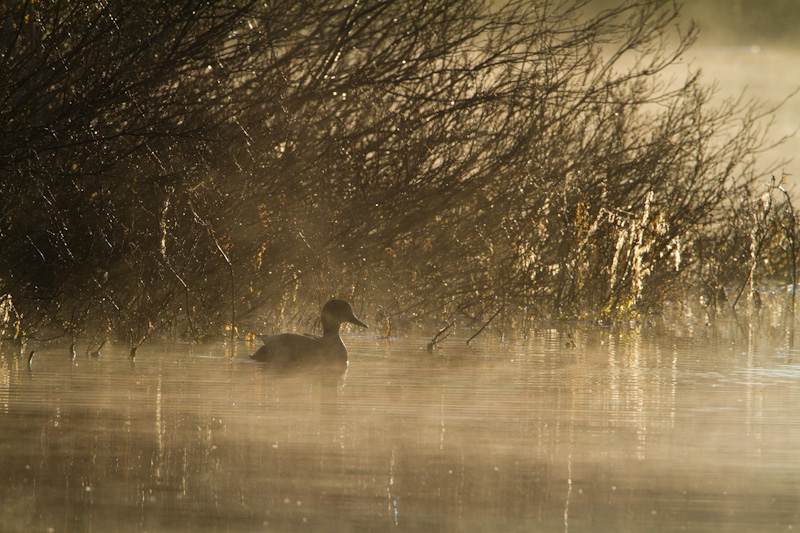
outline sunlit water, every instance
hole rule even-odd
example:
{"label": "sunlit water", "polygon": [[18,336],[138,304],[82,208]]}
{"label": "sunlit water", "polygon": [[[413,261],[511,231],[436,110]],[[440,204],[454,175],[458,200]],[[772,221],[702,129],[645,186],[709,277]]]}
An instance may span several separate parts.
{"label": "sunlit water", "polygon": [[744,94],[745,99],[756,99],[764,105],[764,110],[781,106],[775,111],[769,137],[769,145],[785,138],[781,144],[759,155],[760,168],[767,168],[780,161],[787,161],[775,170],[776,179],[783,177],[788,185],[797,188],[800,184],[800,135],[795,134],[800,130],[800,93],[786,100],[800,88],[800,50],[753,45],[745,47],[706,46],[692,48],[687,55],[687,62],[694,68],[702,69],[704,83],[716,83],[718,91],[714,103],[720,103],[725,99],[734,99]]}
{"label": "sunlit water", "polygon": [[724,326],[689,323],[624,332],[573,324],[541,325],[529,339],[504,343],[495,332],[484,332],[477,347],[449,339],[438,353],[425,351],[425,339],[350,337],[351,365],[343,376],[274,375],[243,358],[253,347],[238,345],[233,359],[227,358],[225,346],[145,345],[132,365],[121,347],[108,347],[99,360],[80,356],[71,362],[64,347],[42,346],[30,365],[10,353],[0,357],[0,531],[675,531],[787,531],[800,526],[800,359],[791,328],[728,323]]}

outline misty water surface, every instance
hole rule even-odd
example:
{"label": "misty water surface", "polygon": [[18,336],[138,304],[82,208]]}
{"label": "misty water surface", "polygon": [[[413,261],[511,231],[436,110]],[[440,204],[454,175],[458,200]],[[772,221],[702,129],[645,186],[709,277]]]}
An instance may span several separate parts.
{"label": "misty water surface", "polygon": [[797,526],[800,507],[800,381],[800,353],[790,322],[784,317],[756,327],[728,319],[709,326],[701,320],[638,330],[617,330],[574,324],[539,325],[530,338],[505,342],[497,332],[485,332],[474,347],[450,338],[439,352],[429,353],[422,338],[349,337],[351,365],[342,376],[275,375],[244,359],[252,348],[241,344],[231,360],[224,345],[144,345],[133,365],[122,346],[109,346],[100,359],[69,359],[66,347],[42,346],[29,370],[25,360],[7,353],[0,360],[0,414],[2,486],[0,493],[0,531],[674,531],[785,531]]}
{"label": "misty water surface", "polygon": [[716,102],[737,98],[743,95],[747,99],[753,98],[763,103],[766,110],[781,105],[776,111],[771,129],[770,139],[774,142],[786,138],[781,144],[763,154],[760,161],[766,168],[770,162],[787,161],[777,169],[776,177],[783,175],[789,185],[796,186],[800,177],[798,154],[800,150],[800,138],[795,134],[800,126],[800,95],[790,96],[800,89],[800,50],[793,48],[778,48],[768,45],[762,46],[755,43],[747,46],[705,46],[692,48],[687,60],[689,65],[702,70],[704,78],[708,83],[715,82],[718,91]]}

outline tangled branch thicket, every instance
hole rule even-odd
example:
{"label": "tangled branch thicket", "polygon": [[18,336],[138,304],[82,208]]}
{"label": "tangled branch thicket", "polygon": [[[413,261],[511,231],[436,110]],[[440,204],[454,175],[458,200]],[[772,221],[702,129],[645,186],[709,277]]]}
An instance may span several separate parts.
{"label": "tangled branch thicket", "polygon": [[754,157],[766,140],[759,109],[744,101],[711,106],[712,91],[692,72],[679,84],[668,75],[694,40],[695,27],[681,24],[672,2],[643,0],[587,16],[579,2],[474,2],[443,0],[295,1],[86,2],[50,1],[7,2],[0,9],[0,152],[0,309],[5,335],[21,342],[44,333],[125,338],[135,345],[156,332],[190,337],[220,330],[232,321],[255,328],[299,320],[333,293],[371,307],[384,318],[460,315],[478,320],[501,312],[507,317],[579,316],[608,319],[656,310],[665,301],[698,289],[713,295],[769,272],[755,265],[774,255],[773,265],[795,263],[794,219],[788,195],[775,194],[766,217],[753,216],[762,197]]}

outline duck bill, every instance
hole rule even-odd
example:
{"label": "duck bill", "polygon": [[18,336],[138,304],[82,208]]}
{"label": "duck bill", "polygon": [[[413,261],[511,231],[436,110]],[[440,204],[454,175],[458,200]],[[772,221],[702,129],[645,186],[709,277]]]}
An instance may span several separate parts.
{"label": "duck bill", "polygon": [[368,328],[368,325],[364,323],[357,318],[353,315],[348,321],[353,324],[366,328]]}

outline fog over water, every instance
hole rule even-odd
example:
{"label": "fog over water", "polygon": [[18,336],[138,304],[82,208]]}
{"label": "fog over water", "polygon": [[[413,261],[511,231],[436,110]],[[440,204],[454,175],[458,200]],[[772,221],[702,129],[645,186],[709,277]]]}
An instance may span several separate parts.
{"label": "fog over water", "polygon": [[[754,44],[750,46],[697,46],[690,51],[693,65],[702,69],[705,76],[717,81],[719,87],[718,98],[735,98],[743,92],[762,101],[769,106],[775,106],[782,102],[800,86],[800,49],[782,49]],[[781,167],[787,175],[787,181],[795,186],[800,182],[800,168],[797,157],[800,152],[800,138],[793,134],[800,126],[800,94],[788,99],[776,113],[771,137],[775,140],[790,135],[784,143],[763,154],[764,162],[795,159]]]}
{"label": "fog over water", "polygon": [[721,531],[784,531],[800,526],[800,472],[795,449],[800,436],[800,349],[785,314],[764,312],[753,324],[724,318],[710,326],[699,317],[657,328],[618,330],[573,324],[540,324],[527,339],[502,340],[497,331],[487,331],[471,348],[454,339],[432,354],[425,349],[426,339],[409,337],[389,341],[374,335],[349,336],[351,363],[344,375],[275,375],[244,358],[254,347],[238,344],[231,360],[224,345],[145,345],[132,365],[120,347],[109,346],[102,357],[69,359],[64,347],[43,349],[28,368],[23,359],[7,355],[0,359],[0,430],[3,436],[0,529],[7,531]]}
{"label": "fog over water", "polygon": [[[793,21],[797,21],[800,10],[798,2],[783,0],[760,2],[748,0],[719,1],[715,0],[693,0],[684,3],[683,13],[686,18],[695,20],[701,28],[698,41],[687,55],[688,65],[702,69],[707,84],[717,80],[719,98],[734,98],[744,94],[762,101],[769,106],[776,106],[800,88],[800,42]],[[764,154],[764,161],[787,159],[796,159],[782,167],[786,172],[789,183],[795,186],[800,183],[800,137],[795,135],[780,146]],[[793,96],[776,113],[771,135],[774,140],[791,135],[800,127],[800,96]]]}
{"label": "fog over water", "polygon": [[[700,30],[696,44],[687,52],[682,63],[692,70],[701,69],[705,83],[718,85],[717,101],[742,95],[759,100],[769,108],[786,101],[775,114],[770,137],[773,141],[791,135],[800,128],[800,95],[784,101],[800,88],[800,41],[794,24],[800,16],[800,3],[790,0],[774,0],[767,2],[752,0],[689,0],[682,3],[681,13],[685,25],[694,20]],[[794,135],[779,146],[762,155],[761,164],[766,166],[773,161],[797,159],[800,152],[800,137]],[[796,187],[800,182],[800,161],[794,160],[781,167],[785,172],[788,183]],[[589,3],[589,11],[620,5],[616,0],[597,0]],[[679,80],[682,73],[674,71]]]}
{"label": "fog over water", "polygon": [[[170,184],[151,206],[135,194],[130,204],[144,213],[119,247],[142,262],[122,259],[92,283],[76,281],[88,306],[108,297],[101,280],[118,281],[119,331],[93,343],[92,330],[70,323],[58,340],[44,327],[0,353],[0,532],[365,531],[631,531],[787,531],[800,529],[800,343],[785,279],[747,286],[747,266],[768,263],[753,252],[758,225],[691,258],[701,266],[715,260],[719,271],[705,271],[680,305],[667,293],[640,314],[590,321],[579,307],[567,307],[552,320],[526,313],[538,303],[525,299],[525,321],[519,320],[497,296],[519,264],[496,270],[493,241],[468,224],[462,234],[435,233],[460,218],[437,219],[449,204],[430,208],[432,223],[406,230],[416,239],[363,253],[363,243],[380,231],[394,238],[394,226],[360,226],[394,208],[411,223],[419,203],[436,194],[386,196],[386,203],[342,202],[341,195],[363,191],[343,173],[310,172],[286,176],[325,177],[325,187],[308,187],[310,199],[332,187],[331,203],[297,203],[278,209],[293,194],[268,196],[273,212],[251,201],[251,211],[220,212],[208,202],[209,223],[197,214],[193,196],[173,198]],[[638,268],[647,249],[664,272],[678,271],[681,247],[667,247],[659,232],[678,195],[663,196],[651,209],[652,195],[640,195],[642,209],[625,220],[620,209],[577,223],[590,206],[575,193],[575,208],[553,216],[547,197],[520,211],[514,227],[478,217],[487,235],[499,227],[525,249],[531,295],[555,271],[576,295],[637,277],[634,269],[615,275],[623,251]],[[707,84],[717,80],[720,99],[745,93],[774,106],[800,86],[800,45],[782,19],[797,20],[791,3],[776,1],[764,10],[773,20],[755,18],[752,1],[696,1],[684,10],[705,28],[678,68],[702,68]],[[247,359],[261,345],[245,332],[314,332],[317,301],[338,290],[353,297],[369,330],[342,329],[350,361],[346,371],[280,372]],[[172,343],[149,331],[157,320],[165,333],[192,309],[200,313],[218,304],[221,317]],[[266,278],[286,292],[263,300],[263,317],[241,304],[229,315],[227,304]],[[20,276],[36,264],[48,279],[64,258],[46,259],[25,231],[20,231]],[[794,97],[776,113],[773,139],[793,132],[800,123],[800,98]],[[398,256],[414,267],[412,278],[376,278],[365,286],[360,265],[384,260],[390,275],[404,268]],[[173,268],[197,242],[206,243],[198,269],[187,285]],[[482,216],[499,210],[481,190],[455,199]],[[196,241],[166,240],[173,218],[194,222]],[[800,152],[800,141],[794,137],[764,159],[792,159]],[[492,282],[483,292],[435,293],[450,282],[474,289],[482,278]],[[385,313],[373,296],[383,290],[407,298]],[[634,305],[642,294],[631,292],[589,307]],[[541,252],[561,237],[565,254],[541,264]],[[455,310],[424,314],[408,302],[426,300]],[[84,307],[62,305],[65,312],[50,323],[65,327]],[[159,247],[146,249],[148,227],[164,231]],[[797,160],[783,167],[791,183],[800,181],[800,165]],[[221,333],[230,322],[242,333],[235,342],[224,342]],[[608,253],[609,261],[583,271],[595,251]],[[270,241],[240,233],[238,216]],[[251,278],[235,279],[257,254],[259,264]],[[555,200],[566,198],[563,179],[549,182]],[[284,143],[272,162],[294,166]],[[764,210],[756,204],[733,219],[748,221]],[[687,235],[709,235],[715,226],[688,226]],[[412,181],[420,187],[442,173],[432,170]],[[647,166],[620,174],[627,179],[649,175]],[[431,338],[439,329],[451,335],[429,350]],[[17,305],[38,301],[37,293],[21,293]],[[476,246],[447,249],[456,236]],[[606,239],[588,240],[598,228],[611,228]],[[591,254],[571,255],[581,238]],[[237,240],[228,249],[222,237],[229,228]],[[537,181],[526,192],[533,200],[542,187]],[[151,292],[124,291],[133,281]],[[338,212],[330,224],[325,210],[333,205]],[[76,351],[69,349],[70,333],[79,337]],[[132,335],[135,317],[145,337]],[[333,262],[337,248],[350,262]],[[311,280],[299,294],[300,273]],[[73,264],[83,267],[100,249]],[[170,202],[188,198],[182,212]],[[143,236],[140,247],[131,245],[130,237]],[[296,251],[303,262],[279,254]],[[456,306],[465,293],[472,306]],[[449,193],[459,180],[437,189]],[[666,286],[667,276],[647,282]],[[755,221],[774,229],[774,219]],[[153,301],[163,302],[160,319]],[[42,264],[23,258],[42,255]],[[736,266],[743,274],[725,277]]]}

